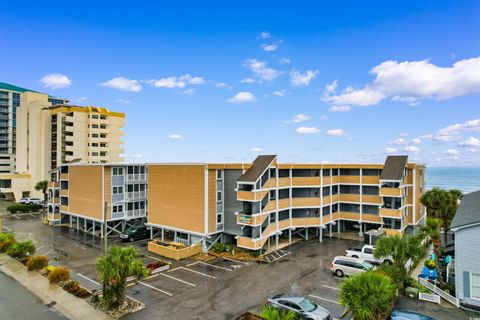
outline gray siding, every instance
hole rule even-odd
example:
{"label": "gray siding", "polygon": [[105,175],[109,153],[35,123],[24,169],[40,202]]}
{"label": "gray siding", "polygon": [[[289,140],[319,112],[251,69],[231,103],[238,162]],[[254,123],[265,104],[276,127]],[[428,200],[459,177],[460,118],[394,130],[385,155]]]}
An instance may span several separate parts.
{"label": "gray siding", "polygon": [[242,174],[242,170],[235,170],[225,169],[224,173],[224,233],[231,235],[240,235],[243,233],[240,225],[237,225],[236,220],[235,212],[243,210],[242,202],[237,201],[237,195],[234,189],[237,187],[236,181]]}
{"label": "gray siding", "polygon": [[480,274],[480,259],[477,258],[480,256],[480,225],[458,230],[455,234],[455,271],[456,293],[461,302],[468,304],[480,306],[480,300],[470,299],[470,283],[469,274],[471,273]]}
{"label": "gray siding", "polygon": [[124,185],[124,176],[112,176],[112,185],[116,186],[120,185]]}

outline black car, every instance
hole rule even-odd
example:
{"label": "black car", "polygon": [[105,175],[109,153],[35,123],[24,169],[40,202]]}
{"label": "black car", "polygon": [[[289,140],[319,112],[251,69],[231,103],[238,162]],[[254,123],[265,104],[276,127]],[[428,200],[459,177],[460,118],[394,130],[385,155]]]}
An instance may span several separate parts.
{"label": "black car", "polygon": [[138,226],[133,226],[127,229],[123,232],[120,235],[120,239],[124,242],[130,241],[131,242],[142,239],[146,239],[150,237],[150,233],[149,231],[145,225],[136,225]]}

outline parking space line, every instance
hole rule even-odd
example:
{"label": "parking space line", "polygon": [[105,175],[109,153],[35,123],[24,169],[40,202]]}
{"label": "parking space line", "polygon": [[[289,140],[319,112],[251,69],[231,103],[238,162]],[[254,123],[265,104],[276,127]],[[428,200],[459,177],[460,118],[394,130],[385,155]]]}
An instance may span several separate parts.
{"label": "parking space line", "polygon": [[246,262],[233,259],[221,256],[223,257],[220,257],[226,260],[242,264],[247,265],[249,264]]}
{"label": "parking space line", "polygon": [[233,270],[226,268],[218,266],[211,264],[201,261],[198,262],[201,264],[207,265],[209,266],[223,270],[232,272]]}
{"label": "parking space line", "polygon": [[180,267],[182,266],[171,269],[167,271],[169,273],[177,270],[183,267]]}
{"label": "parking space line", "polygon": [[55,251],[53,248],[52,250],[50,250],[43,254],[43,255],[47,255]]}
{"label": "parking space line", "polygon": [[309,295],[309,297],[310,297],[321,300],[333,303],[339,305],[340,305],[342,304],[336,301],[324,298],[314,295]]}
{"label": "parking space line", "polygon": [[173,294],[166,291],[165,291],[153,286],[140,281],[138,281],[138,283],[150,288],[157,291],[165,294],[171,296],[173,296]]}
{"label": "parking space line", "polygon": [[12,229],[8,228],[9,227],[2,226],[2,228],[10,232],[12,232]]}
{"label": "parking space line", "polygon": [[158,261],[164,261],[160,259],[149,255],[145,255],[145,257]]}
{"label": "parking space line", "polygon": [[160,274],[156,273],[158,274],[151,275],[145,278],[145,280],[147,280],[158,276]]}
{"label": "parking space line", "polygon": [[323,287],[338,291],[340,291],[342,290],[336,287],[333,287],[325,285],[322,285]]}
{"label": "parking space line", "polygon": [[186,268],[181,266],[181,267],[176,268],[179,269],[183,269],[191,272],[196,273],[200,275],[214,279],[215,279],[215,277],[198,271]]}
{"label": "parking space line", "polygon": [[173,277],[163,273],[160,273],[160,275],[164,276],[171,279],[175,280],[188,285],[194,287],[196,287],[196,285],[194,284],[181,279]]}
{"label": "parking space line", "polygon": [[79,273],[77,273],[77,275],[95,284],[99,286],[101,286],[101,284],[100,283],[89,278]]}
{"label": "parking space line", "polygon": [[188,267],[190,267],[199,263],[201,261],[197,261],[186,265]]}

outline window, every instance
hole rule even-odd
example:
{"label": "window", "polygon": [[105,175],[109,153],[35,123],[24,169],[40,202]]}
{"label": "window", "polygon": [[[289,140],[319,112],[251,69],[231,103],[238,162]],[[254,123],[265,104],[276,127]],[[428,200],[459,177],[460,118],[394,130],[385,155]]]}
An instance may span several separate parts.
{"label": "window", "polygon": [[364,252],[368,254],[373,254],[373,249],[371,248],[365,248]]}
{"label": "window", "polygon": [[115,213],[119,213],[123,212],[123,205],[114,205],[112,208],[112,212]]}
{"label": "window", "polygon": [[113,194],[123,194],[123,186],[114,186],[113,189]]}
{"label": "window", "polygon": [[93,128],[97,128],[100,127],[96,124],[92,124],[91,128],[92,127]]}
{"label": "window", "polygon": [[98,115],[91,115],[91,118],[94,119],[98,119]]}
{"label": "window", "polygon": [[222,216],[223,215],[219,214],[217,216],[217,224],[221,224],[222,222]]}
{"label": "window", "polygon": [[222,201],[222,194],[219,190],[217,193],[217,201],[220,202]]}
{"label": "window", "polygon": [[471,298],[480,300],[480,274],[478,274],[470,273],[470,294]]}
{"label": "window", "polygon": [[113,173],[114,176],[119,176],[123,175],[123,168],[114,167],[113,169],[112,167]]}
{"label": "window", "polygon": [[217,179],[222,179],[222,170],[217,170]]}

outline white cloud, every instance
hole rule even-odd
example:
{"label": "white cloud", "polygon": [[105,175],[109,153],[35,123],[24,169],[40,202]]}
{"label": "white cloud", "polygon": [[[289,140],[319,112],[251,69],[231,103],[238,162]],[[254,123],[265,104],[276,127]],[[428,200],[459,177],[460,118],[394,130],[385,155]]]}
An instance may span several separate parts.
{"label": "white cloud", "polygon": [[363,106],[375,105],[379,103],[384,97],[382,93],[366,86],[364,89],[355,89],[351,87],[347,87],[340,95],[324,96],[323,100],[337,105],[348,104]]}
{"label": "white cloud", "polygon": [[318,72],[318,71],[307,70],[306,73],[302,74],[302,73],[294,69],[293,68],[290,72],[290,84],[295,87],[308,86],[311,80],[313,80],[316,76]]}
{"label": "white cloud", "polygon": [[279,58],[278,62],[281,64],[288,64],[290,63],[290,59],[289,59],[285,57],[280,57],[282,58]]}
{"label": "white cloud", "polygon": [[215,86],[215,87],[219,88],[223,88],[226,87],[226,84],[222,82],[218,82],[220,83],[216,83]]}
{"label": "white cloud", "polygon": [[131,102],[130,100],[126,99],[116,99],[118,100],[114,100],[118,103],[130,104]]}
{"label": "white cloud", "polygon": [[338,137],[345,136],[346,134],[346,132],[344,130],[340,129],[332,129],[327,131],[327,135],[333,137]]}
{"label": "white cloud", "polygon": [[347,112],[351,110],[351,107],[347,105],[343,105],[339,106],[332,106],[329,110],[332,112]]}
{"label": "white cloud", "polygon": [[480,139],[478,139],[474,137],[471,137],[463,141],[458,144],[456,145],[460,147],[465,147],[480,146]]}
{"label": "white cloud", "polygon": [[390,143],[396,145],[401,145],[405,143],[405,139],[403,138],[399,138],[394,140]]}
{"label": "white cloud", "polygon": [[441,129],[432,135],[425,135],[437,141],[442,142],[449,142],[454,141],[459,139],[459,133],[469,131],[480,131],[480,119],[476,119],[474,120],[470,120],[463,123],[455,124],[446,127]]}
{"label": "white cloud", "polygon": [[193,88],[191,88],[187,89],[178,91],[176,91],[177,94],[186,95],[188,95],[193,94],[194,90]]}
{"label": "white cloud", "polygon": [[422,140],[421,142],[421,139],[417,138],[413,139],[411,141],[412,144],[421,144]]}
{"label": "white cloud", "polygon": [[101,84],[102,86],[114,89],[123,90],[121,91],[137,92],[141,91],[142,87],[138,80],[132,80],[125,77],[116,77]]}
{"label": "white cloud", "polygon": [[262,62],[255,59],[248,59],[247,61],[246,59],[244,66],[250,69],[255,77],[259,79],[260,82],[264,81],[269,82],[273,81],[276,78],[280,75],[279,71],[272,68],[267,67],[267,63],[266,62]]}
{"label": "white cloud", "polygon": [[321,132],[321,130],[315,127],[307,127],[301,126],[303,127],[298,127],[295,131],[300,134],[315,134]]}
{"label": "white cloud", "polygon": [[332,82],[333,83],[327,84],[325,88],[327,92],[331,93],[335,92],[337,87],[338,87],[338,81],[337,79]]}
{"label": "white cloud", "polygon": [[288,92],[284,89],[280,89],[282,90],[277,90],[273,92],[273,95],[278,96],[285,96],[287,93]]}
{"label": "white cloud", "polygon": [[259,36],[261,39],[266,39],[270,37],[270,33],[265,31],[263,32],[261,32]]}
{"label": "white cloud", "polygon": [[262,148],[258,147],[254,147],[250,150],[253,152],[261,152],[264,150]]}
{"label": "white cloud", "polygon": [[478,152],[476,149],[472,148],[468,150],[467,153],[470,154],[474,154]]}
{"label": "white cloud", "polygon": [[70,86],[72,82],[67,76],[59,73],[51,73],[53,74],[48,74],[41,78],[40,81],[46,89],[47,88],[54,89],[58,89],[65,88]]}
{"label": "white cloud", "polygon": [[88,99],[88,97],[84,96],[80,97],[79,97],[74,100],[77,102],[82,102]]}
{"label": "white cloud", "polygon": [[257,101],[254,95],[250,92],[246,91],[243,92],[240,92],[236,94],[236,95],[229,99],[227,101],[231,103],[244,103]]}
{"label": "white cloud", "polygon": [[295,123],[299,123],[301,122],[308,121],[311,117],[307,115],[301,113],[299,114],[298,114],[294,116],[292,121]]}
{"label": "white cloud", "polygon": [[386,153],[394,153],[398,151],[396,148],[386,147],[385,150]]}
{"label": "white cloud", "polygon": [[415,146],[409,145],[411,146],[406,146],[408,147],[404,148],[404,151],[412,153],[416,153],[420,151],[421,149]]}
{"label": "white cloud", "polygon": [[243,79],[239,82],[244,83],[255,83],[255,79],[251,78],[246,78],[244,79]]}
{"label": "white cloud", "polygon": [[262,44],[262,47],[264,51],[271,52],[276,51],[279,47],[278,43],[275,43],[271,44]]}
{"label": "white cloud", "polygon": [[196,76],[192,76],[187,74],[180,76],[173,76],[156,80],[157,79],[149,80],[148,83],[157,88],[166,88],[170,89],[175,88],[183,88],[189,85],[199,85],[204,84],[205,80],[203,77]]}
{"label": "white cloud", "polygon": [[329,116],[324,115],[320,116],[321,121],[322,120],[325,120],[329,118],[327,117]]}
{"label": "white cloud", "polygon": [[406,132],[403,132],[399,133],[399,136],[402,137],[408,137],[409,135],[410,134]]}
{"label": "white cloud", "polygon": [[370,72],[375,78],[372,82],[368,84],[362,89],[348,89],[339,95],[324,97],[324,100],[329,101],[335,104],[354,104],[362,106],[373,105],[377,104],[386,97],[390,97],[394,100],[401,101],[405,101],[411,104],[418,104],[421,99],[434,99],[441,100],[474,93],[480,92],[480,57],[457,61],[450,67],[442,67],[432,64],[429,60],[399,62],[390,60],[382,63],[374,67]]}
{"label": "white cloud", "polygon": [[445,151],[445,154],[452,156],[456,156],[459,155],[460,152],[458,150],[454,149],[447,149],[449,150]]}
{"label": "white cloud", "polygon": [[172,133],[174,134],[170,134],[168,137],[171,139],[177,139],[177,140],[182,138],[182,135],[181,135],[177,133]]}

